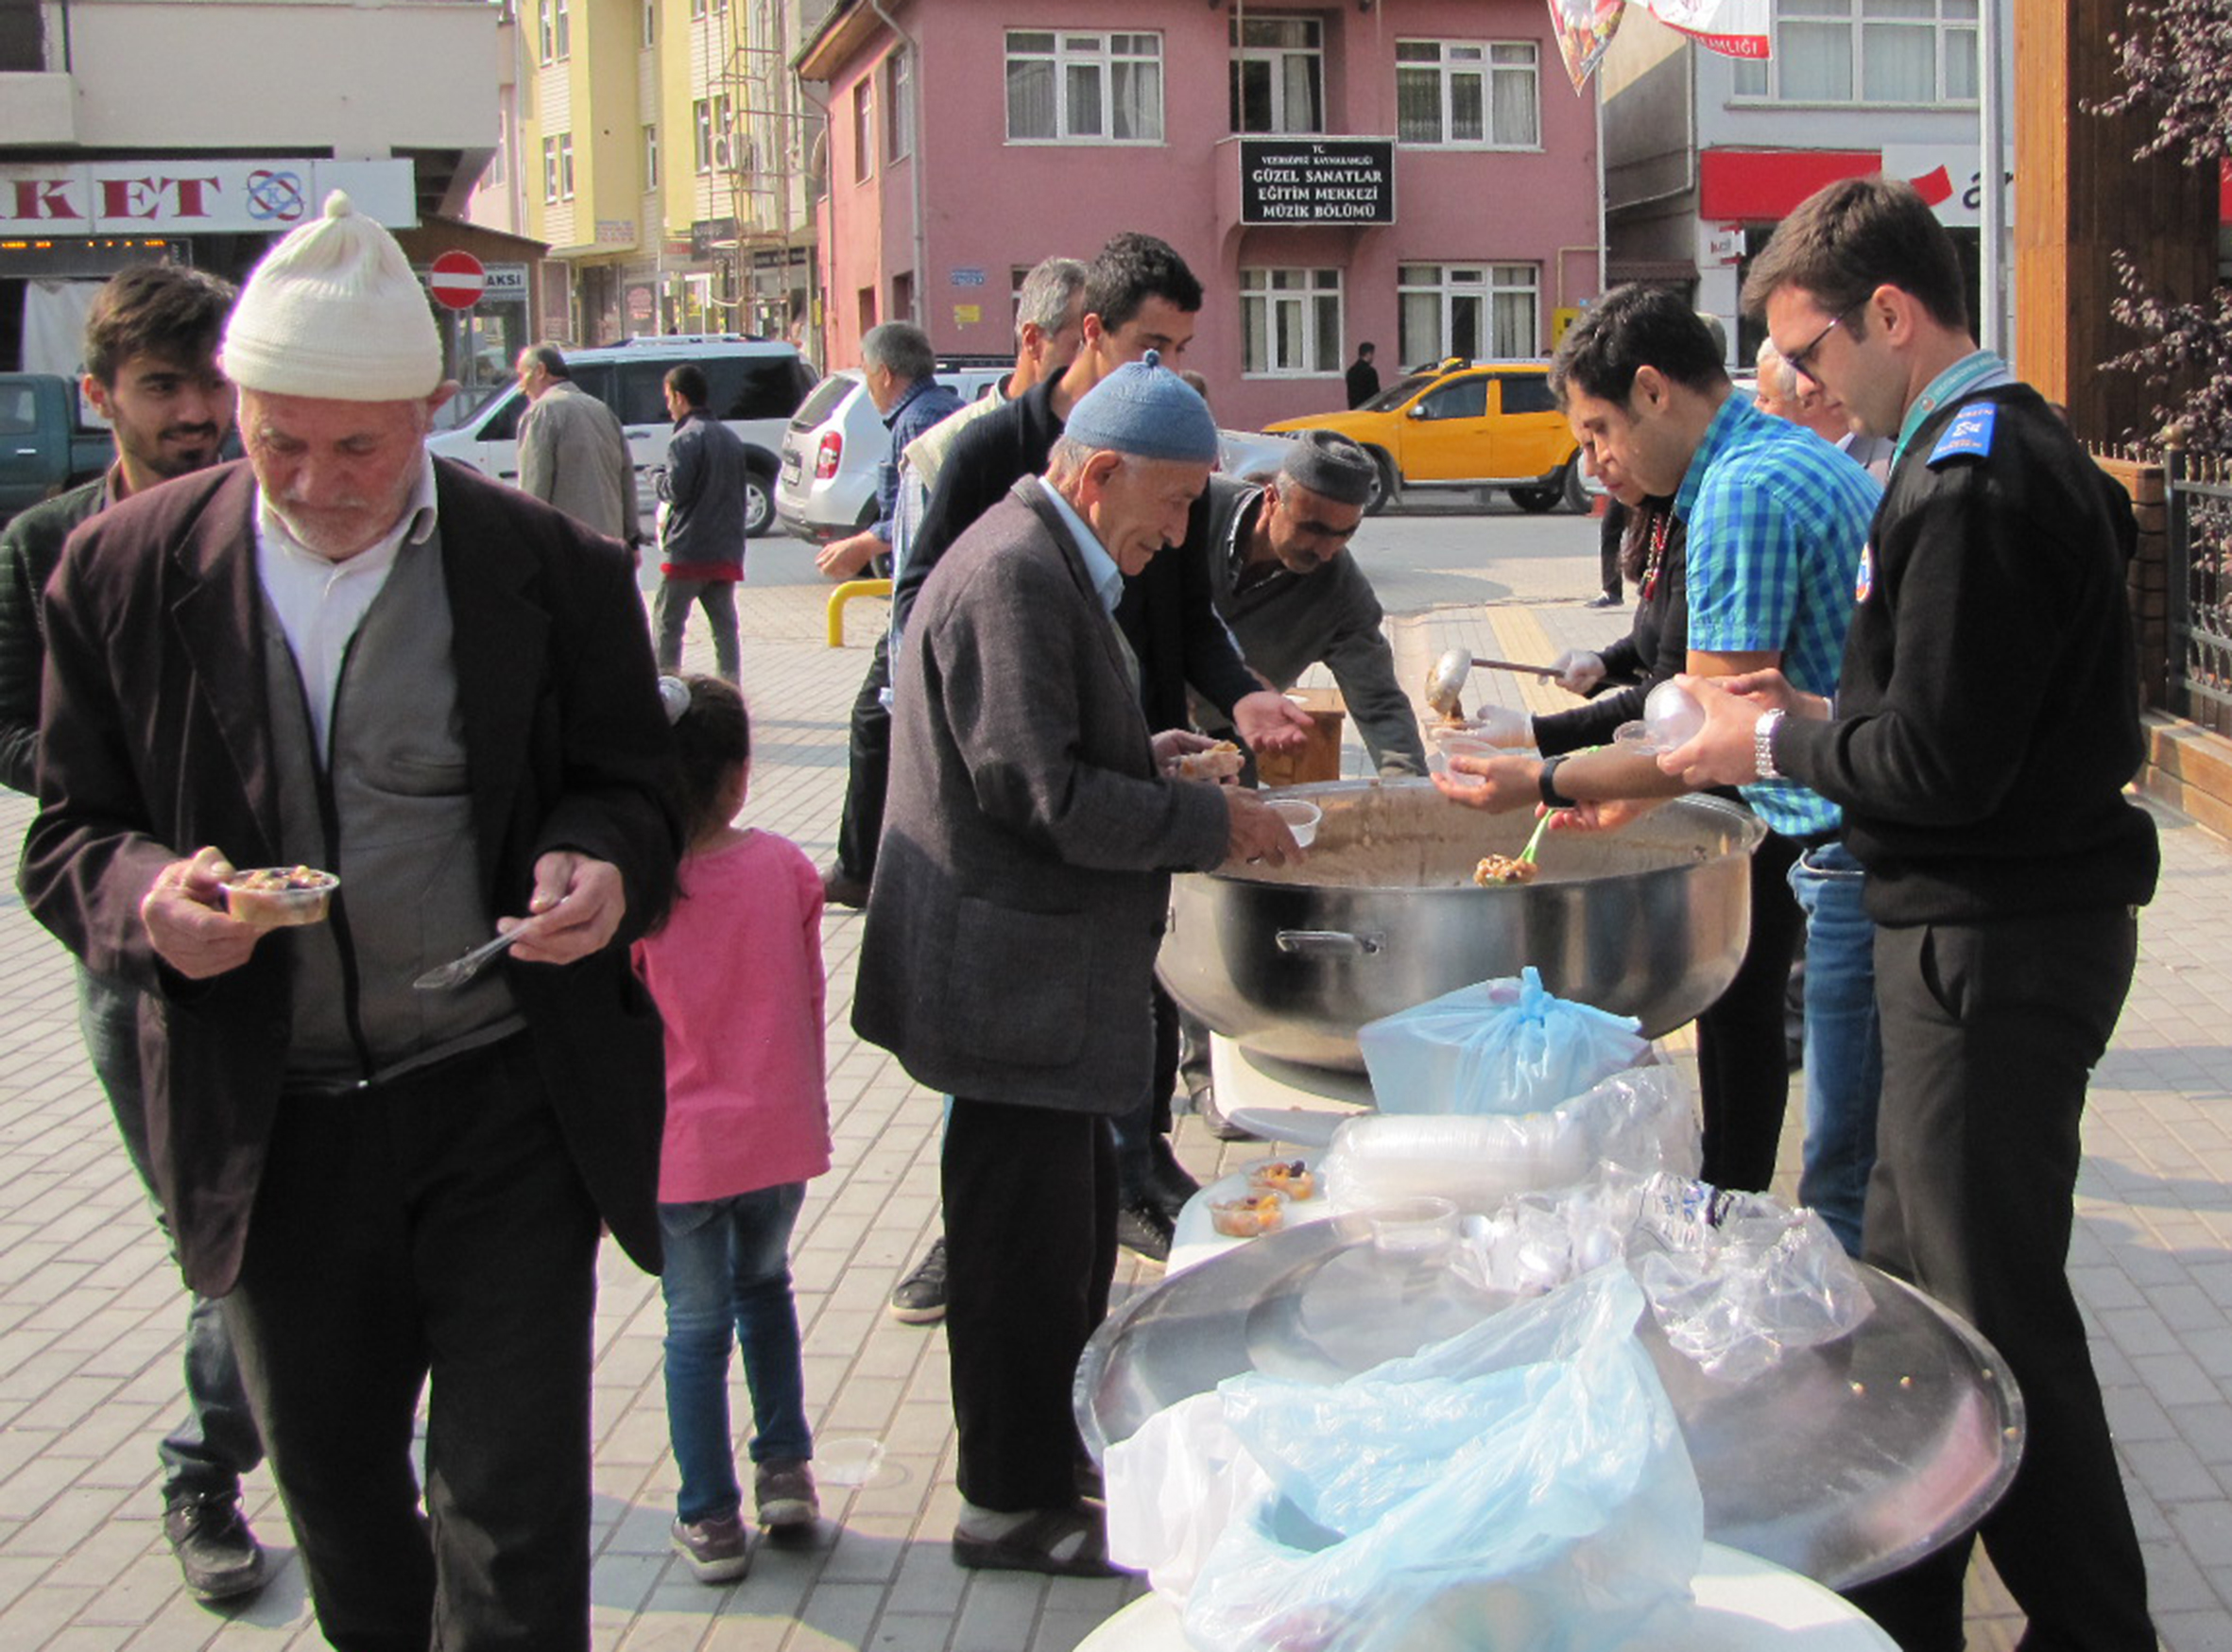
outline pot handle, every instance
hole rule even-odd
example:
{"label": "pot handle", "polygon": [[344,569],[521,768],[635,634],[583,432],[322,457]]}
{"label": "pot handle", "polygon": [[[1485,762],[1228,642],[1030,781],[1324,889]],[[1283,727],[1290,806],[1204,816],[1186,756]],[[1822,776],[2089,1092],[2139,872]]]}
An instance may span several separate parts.
{"label": "pot handle", "polygon": [[1274,941],[1280,952],[1292,955],[1373,955],[1383,950],[1385,938],[1382,932],[1361,933],[1317,930],[1279,930]]}

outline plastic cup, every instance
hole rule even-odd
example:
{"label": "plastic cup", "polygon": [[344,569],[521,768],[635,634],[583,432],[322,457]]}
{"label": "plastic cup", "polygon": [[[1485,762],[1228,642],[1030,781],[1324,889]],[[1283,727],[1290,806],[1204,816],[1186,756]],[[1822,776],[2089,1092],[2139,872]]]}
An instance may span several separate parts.
{"label": "plastic cup", "polygon": [[1644,724],[1662,750],[1670,750],[1689,741],[1705,726],[1705,713],[1702,704],[1685,689],[1671,680],[1654,687],[1645,700]]}
{"label": "plastic cup", "polygon": [[1306,848],[1313,842],[1322,817],[1322,810],[1316,805],[1301,799],[1273,799],[1268,800],[1268,806],[1288,827],[1298,846]]}
{"label": "plastic cup", "polygon": [[869,1483],[882,1464],[885,1450],[880,1440],[858,1437],[816,1440],[813,1468],[816,1480],[828,1485],[861,1486]]}
{"label": "plastic cup", "polygon": [[1452,1201],[1435,1196],[1418,1196],[1374,1207],[1364,1213],[1371,1225],[1373,1248],[1381,1255],[1406,1262],[1425,1264],[1445,1260],[1453,1247],[1458,1232],[1458,1213]]}
{"label": "plastic cup", "polygon": [[333,874],[308,868],[276,868],[239,869],[223,880],[229,915],[262,929],[317,923],[326,919],[331,896],[340,881]]}
{"label": "plastic cup", "polygon": [[1459,756],[1485,759],[1512,755],[1503,749],[1470,731],[1437,732],[1434,741],[1437,749],[1438,772],[1444,773],[1452,784],[1468,788],[1476,788],[1487,785],[1487,776],[1453,769],[1447,759]]}

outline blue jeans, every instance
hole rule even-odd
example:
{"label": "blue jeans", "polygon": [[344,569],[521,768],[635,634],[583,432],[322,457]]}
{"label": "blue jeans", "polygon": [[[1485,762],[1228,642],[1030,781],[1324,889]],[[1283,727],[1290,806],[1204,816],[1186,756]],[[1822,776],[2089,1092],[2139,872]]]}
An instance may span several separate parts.
{"label": "blue jeans", "polygon": [[[193,1297],[182,1356],[188,1413],[160,1444],[165,1501],[199,1494],[237,1495],[241,1476],[262,1461],[263,1442],[246,1394],[230,1334],[214,1299]],[[138,989],[128,983],[95,974],[78,966],[80,1028],[94,1071],[109,1098],[121,1139],[146,1195],[149,1209],[168,1244],[170,1225],[156,1195],[150,1160],[138,1045]]]}
{"label": "blue jeans", "polygon": [[804,1407],[801,1343],[788,1267],[788,1241],[804,1196],[804,1183],[791,1183],[717,1200],[660,1205],[666,1261],[661,1282],[667,1310],[664,1369],[670,1436],[680,1477],[678,1515],[688,1523],[737,1514],[742,1502],[730,1434],[728,1380],[731,1330],[741,1347],[756,1432],[749,1451],[754,1462],[811,1458],[812,1441]]}
{"label": "blue jeans", "polygon": [[1882,1065],[1874,971],[1875,926],[1863,908],[1865,874],[1842,841],[1808,850],[1790,870],[1791,886],[1808,921],[1804,1016],[1807,1119],[1799,1202],[1818,1212],[1848,1254],[1860,1255],[1863,1210],[1876,1154],[1877,1117]]}

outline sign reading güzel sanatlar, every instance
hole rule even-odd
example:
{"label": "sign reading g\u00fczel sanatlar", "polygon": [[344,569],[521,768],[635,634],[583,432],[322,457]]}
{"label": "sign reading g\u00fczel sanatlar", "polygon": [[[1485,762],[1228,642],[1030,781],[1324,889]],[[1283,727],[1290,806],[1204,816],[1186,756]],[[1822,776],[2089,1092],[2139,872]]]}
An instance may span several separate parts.
{"label": "sign reading g\u00fczel sanatlar", "polygon": [[1245,137],[1239,140],[1241,163],[1241,222],[1250,225],[1383,225],[1395,222],[1394,149],[1393,141],[1284,137]]}

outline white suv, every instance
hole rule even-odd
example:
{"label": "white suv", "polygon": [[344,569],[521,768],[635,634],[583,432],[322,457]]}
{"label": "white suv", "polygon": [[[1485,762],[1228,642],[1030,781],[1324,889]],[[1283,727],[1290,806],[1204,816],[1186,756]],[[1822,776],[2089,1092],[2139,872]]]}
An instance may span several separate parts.
{"label": "white suv", "polygon": [[[889,435],[857,370],[843,370],[821,380],[798,407],[781,443],[781,469],[775,506],[784,529],[810,542],[822,543],[847,537],[876,523],[876,472],[888,452]],[[933,376],[968,402],[987,392],[1012,371],[1012,363],[950,366],[940,363]]]}
{"label": "white suv", "polygon": [[[568,352],[566,357],[575,384],[613,409],[626,431],[637,473],[644,522],[651,520],[651,470],[665,465],[673,428],[663,399],[663,375],[676,365],[694,362],[707,373],[711,408],[745,441],[750,473],[747,535],[764,538],[775,525],[774,493],[785,429],[812,383],[812,374],[795,348],[785,343],[733,336],[660,336],[634,339],[619,345]],[[484,474],[516,485],[518,478],[516,429],[527,401],[514,384],[456,427],[428,439],[433,453],[470,464]]]}

